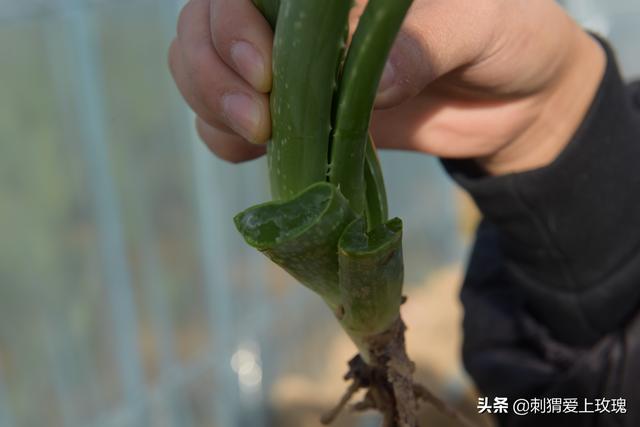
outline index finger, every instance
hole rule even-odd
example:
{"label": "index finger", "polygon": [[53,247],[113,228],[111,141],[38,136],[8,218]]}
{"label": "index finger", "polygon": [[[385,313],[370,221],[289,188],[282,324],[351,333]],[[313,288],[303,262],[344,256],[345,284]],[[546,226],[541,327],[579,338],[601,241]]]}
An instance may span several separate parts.
{"label": "index finger", "polygon": [[272,74],[271,65],[272,55],[273,33],[267,21],[250,0],[211,0],[211,31],[214,46],[222,60],[257,90],[264,93],[269,92],[271,87]]}

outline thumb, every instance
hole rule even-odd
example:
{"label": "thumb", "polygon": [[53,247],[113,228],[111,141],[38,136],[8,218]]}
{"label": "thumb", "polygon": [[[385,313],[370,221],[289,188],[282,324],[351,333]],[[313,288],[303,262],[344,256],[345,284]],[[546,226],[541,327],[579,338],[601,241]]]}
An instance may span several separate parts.
{"label": "thumb", "polygon": [[483,58],[489,49],[495,24],[495,8],[489,8],[485,5],[496,5],[495,0],[483,0],[484,7],[470,7],[466,0],[432,0],[421,2],[414,2],[397,37],[384,70],[379,87],[375,106],[380,109],[394,107],[424,90],[426,86],[438,78],[456,69],[475,63]]}
{"label": "thumb", "polygon": [[410,36],[403,30],[398,36],[387,61],[380,82],[375,102],[375,108],[388,108],[393,107],[418,94],[435,78],[433,68],[416,40]]}

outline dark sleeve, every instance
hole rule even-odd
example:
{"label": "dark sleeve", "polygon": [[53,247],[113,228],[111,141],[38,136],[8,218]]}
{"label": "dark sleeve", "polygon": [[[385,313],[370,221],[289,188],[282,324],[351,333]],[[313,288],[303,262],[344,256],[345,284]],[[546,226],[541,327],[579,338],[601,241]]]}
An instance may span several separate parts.
{"label": "dark sleeve", "polygon": [[[602,397],[605,393],[636,400],[627,403],[640,411],[640,200],[640,84],[624,85],[611,50],[603,41],[608,59],[604,77],[584,121],[566,148],[551,165],[531,171],[497,177],[485,176],[468,160],[443,160],[444,167],[457,183],[470,193],[483,215],[463,286],[462,299],[465,308],[463,357],[467,369],[484,395],[515,397]],[[583,416],[584,426],[640,425],[640,413],[626,413],[623,424],[609,424],[615,417]],[[526,417],[520,417],[514,426],[529,425]],[[557,425],[570,425],[556,417]]]}

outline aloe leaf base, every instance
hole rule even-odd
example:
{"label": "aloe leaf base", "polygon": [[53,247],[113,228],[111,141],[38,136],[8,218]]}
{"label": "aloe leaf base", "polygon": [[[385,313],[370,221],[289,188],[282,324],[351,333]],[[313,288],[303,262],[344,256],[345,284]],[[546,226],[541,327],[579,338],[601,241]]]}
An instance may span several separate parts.
{"label": "aloe leaf base", "polygon": [[346,379],[352,381],[346,393],[336,408],[321,419],[325,424],[333,421],[355,392],[361,389],[367,390],[364,400],[355,405],[356,410],[374,409],[384,414],[384,427],[417,427],[418,401],[425,400],[467,425],[463,419],[423,387],[413,382],[414,365],[407,355],[404,336],[406,328],[400,316],[404,270],[402,256],[402,221],[396,218],[381,223],[369,230],[364,218],[356,215],[340,191],[331,183],[316,183],[289,200],[268,202],[245,210],[235,217],[235,224],[247,243],[260,251],[315,293],[322,297],[359,350],[359,355],[352,359]]}

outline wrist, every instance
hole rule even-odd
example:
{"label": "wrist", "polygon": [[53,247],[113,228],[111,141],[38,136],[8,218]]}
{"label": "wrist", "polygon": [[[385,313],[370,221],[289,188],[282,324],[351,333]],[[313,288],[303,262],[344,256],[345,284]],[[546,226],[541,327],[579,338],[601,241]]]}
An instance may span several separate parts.
{"label": "wrist", "polygon": [[492,175],[502,175],[540,168],[551,164],[564,149],[582,122],[590,106],[601,81],[606,63],[606,56],[602,47],[594,38],[576,26],[570,44],[571,48],[559,67],[553,78],[545,88],[532,96],[538,98],[531,102],[537,105],[537,113],[531,123],[511,141],[492,154],[476,160],[486,172]]}

